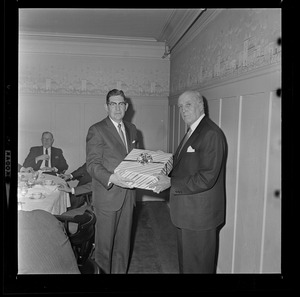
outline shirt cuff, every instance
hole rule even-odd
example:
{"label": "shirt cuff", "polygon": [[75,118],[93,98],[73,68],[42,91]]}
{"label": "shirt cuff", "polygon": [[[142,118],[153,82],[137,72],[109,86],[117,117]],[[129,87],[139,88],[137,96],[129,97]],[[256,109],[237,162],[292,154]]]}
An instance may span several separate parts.
{"label": "shirt cuff", "polygon": [[75,190],[72,186],[71,191],[71,192],[74,196],[75,194]]}

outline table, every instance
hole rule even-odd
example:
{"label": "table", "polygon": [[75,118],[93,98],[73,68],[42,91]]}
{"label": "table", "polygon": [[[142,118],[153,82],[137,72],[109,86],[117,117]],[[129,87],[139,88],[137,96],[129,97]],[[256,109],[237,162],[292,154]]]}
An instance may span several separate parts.
{"label": "table", "polygon": [[[71,207],[69,193],[58,190],[58,184],[67,183],[59,177],[46,174],[42,174],[42,172],[39,172],[38,177],[33,186],[29,188],[26,184],[26,181],[18,181],[18,209],[20,210],[29,211],[37,209],[41,209],[49,212],[54,215],[58,215],[63,213],[67,211],[67,207]],[[43,195],[41,199],[32,199],[32,194],[40,191]],[[44,185],[45,180],[52,180],[54,185]]]}

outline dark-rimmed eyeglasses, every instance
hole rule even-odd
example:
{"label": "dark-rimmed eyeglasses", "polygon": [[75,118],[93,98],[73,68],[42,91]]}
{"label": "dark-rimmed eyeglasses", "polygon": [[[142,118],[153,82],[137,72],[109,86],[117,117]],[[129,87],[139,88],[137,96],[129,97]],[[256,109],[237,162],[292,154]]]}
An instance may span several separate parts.
{"label": "dark-rimmed eyeglasses", "polygon": [[109,105],[109,106],[114,108],[118,106],[119,107],[125,108],[124,107],[126,106],[126,102],[110,102],[106,104]]}

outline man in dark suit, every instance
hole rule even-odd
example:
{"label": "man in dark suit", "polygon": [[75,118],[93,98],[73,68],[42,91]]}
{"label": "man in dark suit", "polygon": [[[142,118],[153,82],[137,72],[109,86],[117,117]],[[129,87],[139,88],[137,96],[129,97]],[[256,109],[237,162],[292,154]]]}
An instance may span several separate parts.
{"label": "man in dark suit", "polygon": [[23,164],[23,167],[27,168],[28,167],[32,167],[34,171],[40,170],[40,169],[48,172],[63,173],[68,169],[68,165],[63,155],[63,151],[59,148],[52,147],[54,140],[52,132],[44,132],[41,139],[42,142],[42,146],[36,146],[31,148],[30,151]]}
{"label": "man in dark suit", "polygon": [[78,184],[73,188],[67,188],[66,184],[62,185],[61,184],[60,190],[62,190],[71,193],[70,197],[71,209],[80,207],[80,206],[84,204],[85,200],[85,199],[82,194],[87,194],[92,192],[92,179],[86,169],[86,163],[84,163],[84,164],[71,173],[69,174],[61,174],[60,177],[67,181],[72,180],[78,180]]}
{"label": "man in dark suit", "polygon": [[211,120],[204,114],[204,104],[203,99],[200,93],[195,91],[186,91],[178,98],[178,105],[182,118],[189,128],[187,133],[181,142],[174,156],[174,160],[173,169],[169,177],[161,175],[158,182],[153,185],[155,192],[159,192],[171,186],[170,193],[170,213],[172,222],[177,228],[177,233],[179,268],[181,273],[216,273],[219,231],[225,220],[225,171],[227,156],[227,144],[225,136],[221,129]]}
{"label": "man in dark suit", "polygon": [[123,121],[123,118],[128,107],[124,93],[120,90],[114,89],[107,93],[105,108],[109,116],[89,128],[86,140],[86,158],[87,170],[92,178],[93,204],[94,210],[97,217],[95,236],[95,260],[106,273],[127,273],[129,261],[130,243],[133,210],[135,203],[135,190],[131,186],[127,178],[122,178],[119,174],[115,174],[114,170],[126,156],[136,145],[136,126],[129,122]]}

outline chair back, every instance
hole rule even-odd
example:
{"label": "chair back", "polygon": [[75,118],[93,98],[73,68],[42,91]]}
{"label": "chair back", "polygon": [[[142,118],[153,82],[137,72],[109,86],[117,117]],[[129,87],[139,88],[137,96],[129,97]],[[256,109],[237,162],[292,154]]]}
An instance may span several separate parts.
{"label": "chair back", "polygon": [[[90,209],[86,209],[84,213],[73,217],[65,215],[54,215],[57,219],[64,223],[65,228],[70,240],[79,268],[84,265],[87,260],[90,256],[93,248],[95,229],[96,216]],[[78,224],[77,230],[75,233],[71,233],[70,228],[70,223],[74,223]]]}

